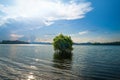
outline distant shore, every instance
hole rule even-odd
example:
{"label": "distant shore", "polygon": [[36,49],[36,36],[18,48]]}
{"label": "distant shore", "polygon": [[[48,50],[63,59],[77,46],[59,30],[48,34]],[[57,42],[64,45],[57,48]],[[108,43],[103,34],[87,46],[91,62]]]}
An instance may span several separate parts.
{"label": "distant shore", "polygon": [[[41,44],[52,45],[52,43],[48,42],[29,42],[16,40],[4,40],[0,42],[0,44]],[[102,43],[98,42],[92,43],[93,42],[81,43],[74,43],[74,45],[120,45],[120,41],[115,41],[117,42],[110,42]]]}
{"label": "distant shore", "polygon": [[10,41],[12,40],[2,40],[4,41],[0,42],[0,44],[31,44],[28,42],[16,40]]}

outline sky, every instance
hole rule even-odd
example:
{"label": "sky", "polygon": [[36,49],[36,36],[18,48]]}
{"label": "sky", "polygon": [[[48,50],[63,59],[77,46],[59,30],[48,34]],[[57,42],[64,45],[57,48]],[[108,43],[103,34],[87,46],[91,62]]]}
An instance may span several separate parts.
{"label": "sky", "polygon": [[78,43],[85,42],[105,42],[120,41],[120,9],[119,11],[120,5],[119,6],[120,0],[0,0],[0,41],[5,40],[20,40],[32,42],[52,42],[53,38],[61,33],[65,35],[71,36],[72,40],[75,42],[80,42]]}

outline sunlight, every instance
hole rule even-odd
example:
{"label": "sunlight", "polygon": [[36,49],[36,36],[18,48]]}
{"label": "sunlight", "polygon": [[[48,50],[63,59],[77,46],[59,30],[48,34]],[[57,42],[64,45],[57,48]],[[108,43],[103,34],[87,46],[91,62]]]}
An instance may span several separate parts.
{"label": "sunlight", "polygon": [[27,76],[28,79],[26,80],[35,80],[35,77],[34,77],[32,72],[28,73],[31,74]]}
{"label": "sunlight", "polygon": [[32,66],[31,64],[30,68],[33,69],[37,69],[37,67],[36,66]]}
{"label": "sunlight", "polygon": [[120,80],[120,23],[120,9],[119,11],[120,4],[120,0],[0,0],[0,80],[58,80]]}

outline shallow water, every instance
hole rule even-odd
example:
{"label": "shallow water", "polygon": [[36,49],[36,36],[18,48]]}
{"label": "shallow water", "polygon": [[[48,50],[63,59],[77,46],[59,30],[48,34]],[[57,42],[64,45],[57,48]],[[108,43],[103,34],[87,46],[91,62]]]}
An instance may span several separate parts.
{"label": "shallow water", "polygon": [[0,44],[0,80],[120,80],[120,46],[82,46],[84,45],[78,46],[74,46],[73,55],[72,53],[71,58],[65,59],[60,58],[60,56],[55,53],[54,53],[52,45],[26,44],[12,44],[14,45],[8,44]]}

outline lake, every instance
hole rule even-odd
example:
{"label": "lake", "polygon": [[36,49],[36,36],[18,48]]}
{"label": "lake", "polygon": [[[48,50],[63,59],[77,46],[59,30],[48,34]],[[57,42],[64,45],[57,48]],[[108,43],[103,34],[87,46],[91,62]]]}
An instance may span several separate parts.
{"label": "lake", "polygon": [[54,51],[52,45],[48,45],[32,44],[0,44],[0,80],[120,80],[120,46],[111,46],[85,45],[73,45],[74,49],[72,53],[71,58],[66,59],[60,58],[59,57]]}

